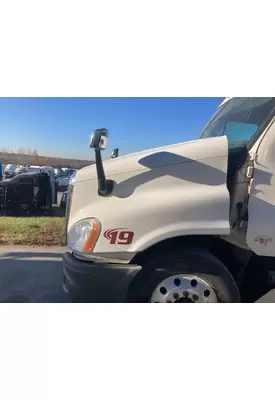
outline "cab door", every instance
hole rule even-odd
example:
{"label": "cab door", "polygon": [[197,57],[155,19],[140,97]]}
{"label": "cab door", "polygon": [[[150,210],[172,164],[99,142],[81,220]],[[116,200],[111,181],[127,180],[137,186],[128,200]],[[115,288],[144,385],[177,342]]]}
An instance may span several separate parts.
{"label": "cab door", "polygon": [[16,190],[15,194],[16,196],[15,200],[18,204],[22,205],[26,205],[28,206],[32,204],[33,200],[34,193],[33,192],[33,177],[30,177],[24,176],[19,178],[18,182],[16,184]]}
{"label": "cab door", "polygon": [[248,206],[248,224],[246,238],[247,244],[252,251],[258,255],[264,256],[275,257],[275,125],[274,118],[266,134],[260,139],[256,149],[253,176]]}

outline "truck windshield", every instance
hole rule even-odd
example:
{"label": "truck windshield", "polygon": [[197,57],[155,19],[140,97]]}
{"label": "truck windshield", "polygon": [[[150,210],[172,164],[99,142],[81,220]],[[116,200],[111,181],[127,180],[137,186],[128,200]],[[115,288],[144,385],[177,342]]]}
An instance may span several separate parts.
{"label": "truck windshield", "polygon": [[215,137],[222,136],[227,136],[229,147],[240,147],[245,146],[256,135],[260,128],[268,117],[275,106],[275,98],[271,97],[267,98],[246,97],[240,98],[233,98],[220,107],[211,119],[201,134],[201,138]]}

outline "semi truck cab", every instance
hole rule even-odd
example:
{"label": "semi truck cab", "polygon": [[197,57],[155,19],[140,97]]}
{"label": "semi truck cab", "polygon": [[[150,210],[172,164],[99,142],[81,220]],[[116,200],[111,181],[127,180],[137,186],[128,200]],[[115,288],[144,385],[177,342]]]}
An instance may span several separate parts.
{"label": "semi truck cab", "polygon": [[247,301],[263,294],[268,288],[268,275],[273,266],[275,254],[275,123],[275,98],[226,98],[206,125],[198,139],[162,147],[103,161],[101,155],[108,145],[108,129],[97,129],[91,136],[90,146],[95,152],[96,163],[80,170],[71,177],[68,190],[66,214],[66,239],[69,250],[64,257],[64,288],[76,301],[115,302],[227,302]]}

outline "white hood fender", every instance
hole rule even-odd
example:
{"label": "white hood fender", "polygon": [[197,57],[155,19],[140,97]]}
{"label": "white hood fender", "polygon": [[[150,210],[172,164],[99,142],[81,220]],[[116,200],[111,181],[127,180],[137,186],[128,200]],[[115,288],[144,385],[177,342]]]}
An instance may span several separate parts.
{"label": "white hood fender", "polygon": [[[194,235],[228,235],[230,231],[229,217],[230,199],[227,185],[228,142],[226,137],[217,137],[178,144],[122,157],[104,162],[104,168],[107,179],[113,179],[115,183],[113,192],[110,196],[104,197],[97,196],[97,183],[95,166],[87,167],[81,170],[77,174],[70,216],[70,226],[80,219],[89,217],[95,217],[102,223],[102,231],[94,250],[95,253],[122,252],[139,252],[161,241],[175,236]],[[133,233],[133,241],[122,240],[112,243],[104,232],[118,229]]]}

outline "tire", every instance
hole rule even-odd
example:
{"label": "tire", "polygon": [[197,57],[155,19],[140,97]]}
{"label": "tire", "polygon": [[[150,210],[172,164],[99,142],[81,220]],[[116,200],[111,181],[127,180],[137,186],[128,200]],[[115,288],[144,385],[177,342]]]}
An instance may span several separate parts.
{"label": "tire", "polygon": [[[232,275],[223,263],[209,252],[198,248],[184,248],[186,249],[173,250],[164,254],[159,254],[143,265],[142,275],[138,278],[140,282],[136,282],[135,289],[139,301],[144,302],[212,302],[231,303],[240,302],[240,295],[238,287]],[[165,281],[165,283],[173,286],[173,282],[178,282],[181,281],[181,285],[179,289],[186,287],[188,291],[182,291],[175,288],[171,288],[171,293],[170,300],[172,295],[176,298],[180,295],[178,300],[167,301],[167,293],[163,297],[157,292],[162,288],[161,284]],[[208,299],[203,297],[201,293],[207,293]],[[191,287],[196,284],[198,289]],[[176,289],[176,294],[172,291]],[[157,299],[162,301],[152,301]],[[212,292],[210,296],[208,292]],[[196,301],[193,301],[194,297]]]}

